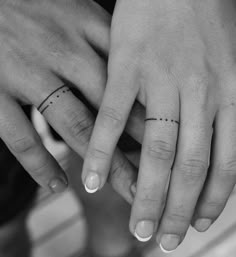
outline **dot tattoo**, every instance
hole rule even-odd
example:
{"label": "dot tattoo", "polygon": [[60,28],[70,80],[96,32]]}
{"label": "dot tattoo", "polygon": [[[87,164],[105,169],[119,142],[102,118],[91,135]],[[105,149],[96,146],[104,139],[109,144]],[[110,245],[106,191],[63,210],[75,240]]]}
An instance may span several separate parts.
{"label": "dot tattoo", "polygon": [[[65,94],[71,91],[70,90],[66,85],[64,85],[60,87],[55,90],[44,99],[43,101],[37,108],[42,115],[49,107],[53,105],[62,94]],[[52,96],[57,93],[56,98]],[[50,102],[49,100],[50,98]]]}
{"label": "dot tattoo", "polygon": [[166,119],[161,118],[157,119],[159,118],[147,118],[143,121],[147,122],[148,121],[159,121],[157,120],[162,121],[169,122],[178,124],[179,126],[179,121],[171,119],[164,118]]}

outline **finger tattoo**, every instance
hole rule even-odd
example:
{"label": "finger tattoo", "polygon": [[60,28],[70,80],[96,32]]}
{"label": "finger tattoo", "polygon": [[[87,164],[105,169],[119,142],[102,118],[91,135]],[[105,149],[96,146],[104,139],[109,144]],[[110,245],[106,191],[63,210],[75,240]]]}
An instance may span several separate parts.
{"label": "finger tattoo", "polygon": [[148,121],[163,121],[168,122],[175,123],[179,125],[179,121],[173,119],[161,118],[147,118],[143,121],[147,122]]}
{"label": "finger tattoo", "polygon": [[[37,108],[41,114],[42,114],[61,97],[62,94],[65,94],[71,91],[70,88],[65,85],[63,85],[55,90],[47,96]],[[56,95],[56,97],[53,97],[53,101],[52,99],[52,95],[53,96]]]}

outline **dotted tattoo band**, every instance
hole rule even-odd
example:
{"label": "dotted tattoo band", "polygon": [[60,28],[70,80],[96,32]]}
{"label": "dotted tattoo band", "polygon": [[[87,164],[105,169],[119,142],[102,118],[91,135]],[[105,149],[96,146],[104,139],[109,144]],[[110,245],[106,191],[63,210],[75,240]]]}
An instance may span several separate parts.
{"label": "dotted tattoo band", "polygon": [[44,111],[45,111],[52,105],[53,105],[62,94],[66,94],[66,93],[70,92],[70,88],[69,88],[65,85],[63,85],[55,90],[44,99],[43,101],[37,108],[42,115]]}
{"label": "dotted tattoo band", "polygon": [[179,121],[171,119],[167,119],[166,117],[166,119],[162,118],[156,119],[158,118],[148,118],[144,120],[145,122],[150,121],[163,121],[168,122],[175,123],[179,125]]}

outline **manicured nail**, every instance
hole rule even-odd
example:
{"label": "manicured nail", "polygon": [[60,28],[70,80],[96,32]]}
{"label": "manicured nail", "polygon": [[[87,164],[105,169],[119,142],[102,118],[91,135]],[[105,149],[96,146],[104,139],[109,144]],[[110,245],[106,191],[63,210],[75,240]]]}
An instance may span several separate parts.
{"label": "manicured nail", "polygon": [[196,220],[196,221],[194,225],[195,229],[200,232],[204,232],[211,226],[212,222],[212,220],[205,218],[200,219]]}
{"label": "manicured nail", "polygon": [[150,240],[151,239],[154,232],[154,228],[155,226],[153,221],[149,220],[143,220],[145,221],[140,221],[136,226],[135,232],[135,236],[138,240],[142,242],[146,242]]}
{"label": "manicured nail", "polygon": [[99,189],[100,185],[100,179],[98,174],[94,172],[89,172],[89,173],[86,178],[85,183],[85,190],[89,193],[94,193]]}
{"label": "manicured nail", "polygon": [[177,248],[180,243],[180,237],[178,235],[172,234],[164,234],[161,239],[160,246],[161,250],[165,253],[170,253],[172,252]]}
{"label": "manicured nail", "polygon": [[59,193],[63,192],[67,189],[68,185],[67,179],[65,178],[64,178],[58,177],[60,178],[55,178],[50,181],[49,186],[54,193]]}

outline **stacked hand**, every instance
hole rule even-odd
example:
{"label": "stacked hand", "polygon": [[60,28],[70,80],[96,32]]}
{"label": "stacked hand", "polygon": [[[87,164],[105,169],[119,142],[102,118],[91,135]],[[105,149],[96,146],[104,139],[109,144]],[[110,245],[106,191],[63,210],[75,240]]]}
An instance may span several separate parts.
{"label": "stacked hand", "polygon": [[[108,72],[108,81],[106,74],[106,63],[103,57],[108,55],[110,17],[103,9],[90,0],[71,0],[66,2],[61,0],[24,1],[9,0],[0,2],[0,54],[2,61],[0,67],[0,136],[24,167],[39,184],[56,192],[62,191],[67,185],[66,175],[45,148],[36,132],[22,111],[21,106],[26,104],[35,105],[51,125],[72,149],[81,156],[85,155],[93,126],[94,118],[85,104],[72,93],[71,88],[78,90],[96,109],[101,105],[84,164],[83,180],[88,191],[94,192],[104,185],[108,177],[116,190],[128,201],[133,203],[130,224],[131,232],[142,241],[147,241],[157,232],[157,240],[165,250],[174,250],[182,241],[191,222],[198,231],[205,231],[220,215],[235,184],[236,178],[236,148],[234,142],[236,138],[236,101],[234,48],[236,15],[235,6],[232,0],[204,0],[196,1],[178,0],[118,0],[112,22]],[[130,133],[134,139],[143,144],[137,183],[136,187],[136,170],[134,166],[116,146],[124,129]],[[143,138],[144,118],[142,105],[146,107],[145,133]],[[107,89],[102,100],[107,79]]]}
{"label": "stacked hand", "polygon": [[[174,250],[183,240],[191,222],[198,231],[206,231],[222,212],[236,181],[236,72],[235,67],[236,13],[234,1],[208,0],[200,1],[178,0],[118,0],[116,6],[111,27],[111,43],[108,67],[108,79],[106,88],[84,163],[83,178],[86,188],[93,192],[101,188],[105,183],[110,170],[112,158],[116,152],[115,147],[125,127],[133,105],[136,99],[146,107],[146,119],[138,177],[137,188],[133,184],[132,188],[135,195],[130,222],[130,230],[140,241],[147,241],[157,232],[157,240],[165,251]],[[162,205],[167,187],[168,191],[164,211]]]}
{"label": "stacked hand", "polygon": [[[92,129],[94,119],[88,108],[71,92],[71,88],[63,81],[68,81],[73,85],[74,89],[78,89],[94,107],[98,107],[101,101],[106,81],[106,64],[103,57],[107,55],[109,44],[109,36],[110,16],[100,7],[91,0],[72,0],[68,1],[56,0],[25,1],[21,0],[0,1],[0,55],[1,59],[0,70],[0,137],[23,166],[39,184],[56,192],[62,191],[67,186],[67,178],[61,168],[43,145],[37,133],[23,112],[21,106],[26,104],[35,105],[46,119],[72,149],[81,156],[85,154]],[[132,195],[130,189],[136,178],[136,169],[124,157],[118,149],[114,157],[110,179],[113,186],[127,201],[132,202]],[[137,103],[127,129],[137,140],[142,138],[143,116],[143,107]],[[141,128],[138,132],[135,127]]]}

